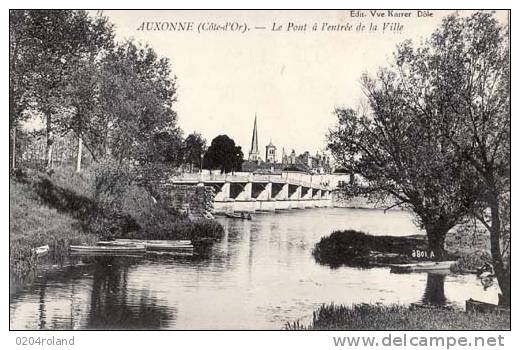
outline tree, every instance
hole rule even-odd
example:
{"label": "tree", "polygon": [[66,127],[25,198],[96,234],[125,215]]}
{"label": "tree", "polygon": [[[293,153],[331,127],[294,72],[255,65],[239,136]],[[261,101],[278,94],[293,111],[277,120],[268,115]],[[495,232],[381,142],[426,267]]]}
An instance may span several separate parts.
{"label": "tree", "polygon": [[84,142],[87,140],[86,146],[95,160],[95,155],[93,151],[94,146],[88,142],[98,140],[95,136],[99,131],[96,123],[98,114],[100,113],[99,104],[99,86],[100,76],[99,72],[101,59],[107,55],[109,51],[113,49],[114,43],[113,41],[114,37],[112,26],[105,17],[97,16],[94,21],[88,22],[90,27],[86,28],[83,34],[87,36],[86,42],[90,47],[81,55],[72,58],[68,63],[70,72],[69,77],[64,87],[64,94],[65,102],[69,107],[69,112],[65,120],[61,120],[62,128],[66,130],[70,130],[77,136],[78,142],[76,165],[76,171],[81,172],[82,151]]}
{"label": "tree", "polygon": [[372,110],[371,114],[357,112],[351,109],[337,109],[338,126],[328,134],[329,148],[338,164],[349,172],[361,175],[364,181],[347,182],[342,185],[342,192],[348,196],[367,196],[372,200],[393,200],[393,206],[398,205],[411,209],[416,215],[419,225],[426,230],[429,247],[438,260],[445,255],[444,240],[448,231],[462,220],[472,199],[471,183],[460,170],[461,159],[455,156],[451,148],[441,142],[439,135],[441,131],[437,130],[407,107],[401,95],[394,75],[387,71],[381,71],[376,81],[364,76],[363,83]]}
{"label": "tree", "polygon": [[[55,132],[61,132],[68,129],[69,124],[60,120],[69,114],[67,102],[66,89],[77,70],[82,67],[86,57],[94,57],[101,47],[112,40],[113,35],[110,26],[104,18],[100,17],[94,19],[89,16],[86,11],[56,10],[33,10],[23,11],[13,10],[10,34],[16,39],[13,44],[10,64],[16,72],[25,72],[13,76],[14,81],[10,83],[10,90],[14,90],[12,106],[25,106],[25,96],[30,96],[33,109],[43,114],[46,125],[47,141],[46,150],[47,166],[52,167],[52,148]],[[20,108],[13,108],[13,114],[19,115]],[[31,82],[30,88],[26,87],[25,81]]]}
{"label": "tree", "polygon": [[96,152],[100,158],[105,157],[113,158],[116,164],[131,164],[136,178],[150,190],[157,181],[164,180],[178,163],[182,143],[182,135],[176,124],[176,113],[173,109],[173,104],[176,99],[175,77],[172,73],[169,60],[159,57],[151,47],[138,45],[130,40],[119,45],[104,58],[101,64],[99,102],[100,110],[95,123],[98,127]]}
{"label": "tree", "polygon": [[213,139],[204,157],[204,167],[211,169],[220,169],[221,173],[226,173],[240,170],[243,162],[243,153],[240,146],[236,146],[234,140],[225,135],[219,135]]}
{"label": "tree", "polygon": [[30,35],[29,30],[28,12],[24,10],[10,10],[9,15],[9,128],[11,141],[10,144],[10,155],[11,159],[10,166],[13,170],[16,166],[16,130],[19,122],[27,118],[29,116],[24,112],[28,110],[32,101],[34,86],[32,83],[31,75],[33,68],[37,43]]}
{"label": "tree", "polygon": [[[440,122],[448,118],[454,127],[444,130],[443,137],[465,162],[466,170],[478,187],[479,196],[470,209],[472,214],[481,221],[490,233],[491,253],[496,276],[502,292],[501,304],[510,305],[510,180],[511,136],[510,87],[510,61],[508,29],[501,26],[490,12],[479,12],[465,18],[454,15],[447,17],[426,46],[415,49],[408,43],[402,47],[400,58],[400,72],[403,81],[408,82],[410,101],[419,109],[424,110],[429,117]],[[418,82],[417,76],[429,77]]]}
{"label": "tree", "polygon": [[[409,41],[400,45],[395,55],[395,64],[377,79],[380,84],[375,88],[368,80],[364,80],[363,85],[368,93],[375,115],[386,115],[389,121],[394,113],[411,118],[408,123],[399,125],[398,130],[405,126],[417,134],[413,146],[406,150],[406,159],[417,149],[424,153],[423,162],[401,168],[408,179],[407,170],[421,174],[438,194],[438,200],[429,203],[460,211],[466,207],[466,215],[473,215],[480,220],[490,233],[491,253],[496,276],[502,292],[500,302],[505,305],[510,304],[510,142],[510,54],[508,48],[508,28],[502,28],[490,12],[478,12],[468,17],[449,16],[443,20],[442,24],[424,44],[415,46]],[[370,138],[375,129],[364,130],[369,124],[362,119],[346,117],[350,126],[358,131],[353,134],[354,139],[367,148],[354,152],[356,145],[351,146],[350,155],[372,150],[370,143],[380,144],[391,135],[401,144],[407,140],[409,132],[395,134],[391,128],[382,128],[378,136]],[[396,156],[393,162],[401,162],[403,158],[391,146],[383,151]],[[375,174],[388,173],[388,163],[382,162],[383,169],[378,170]],[[423,166],[436,170],[429,177]],[[412,189],[425,190],[411,181]],[[355,165],[359,165],[358,159],[353,159]],[[383,91],[393,92],[386,94],[379,94]],[[392,186],[396,179],[391,177]],[[457,206],[457,196],[461,196]],[[435,142],[431,144],[430,135]]]}
{"label": "tree", "polygon": [[198,133],[194,132],[189,134],[184,141],[183,152],[183,161],[190,165],[190,172],[192,172],[195,167],[201,167],[202,158],[207,147],[206,144],[206,140]]}

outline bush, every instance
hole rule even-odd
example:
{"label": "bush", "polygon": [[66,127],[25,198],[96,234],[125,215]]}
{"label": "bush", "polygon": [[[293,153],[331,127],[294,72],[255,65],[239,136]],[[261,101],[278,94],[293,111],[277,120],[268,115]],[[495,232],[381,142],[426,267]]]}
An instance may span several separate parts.
{"label": "bush", "polygon": [[[334,231],[330,236],[324,237],[316,244],[313,251],[313,255],[318,263],[329,265],[333,267],[344,265],[367,266],[373,260],[379,263],[405,263],[411,260],[411,251],[414,249],[421,249],[426,250],[427,244],[425,239],[416,237],[411,237],[375,236],[352,230]],[[388,254],[386,256],[378,257],[374,257],[374,259],[367,259],[371,254],[376,252]]]}
{"label": "bush", "polygon": [[132,170],[128,166],[119,164],[111,159],[107,159],[97,164],[91,170],[92,174],[91,191],[94,200],[97,202],[99,206],[106,210],[121,211],[125,196],[132,183]]}
{"label": "bush", "polygon": [[159,221],[154,226],[150,226],[148,231],[132,232],[127,234],[125,238],[143,239],[152,240],[191,240],[195,243],[206,242],[212,242],[221,238],[224,234],[224,229],[219,223],[214,220],[204,219],[192,221],[187,218],[169,217],[164,221]]}
{"label": "bush", "polygon": [[329,264],[337,266],[346,263],[352,262],[353,259],[360,256],[367,256],[370,252],[369,246],[364,243],[367,241],[368,236],[361,232],[350,230],[346,231],[336,231],[327,237],[322,237],[313,250],[313,255],[316,259],[318,263]]}

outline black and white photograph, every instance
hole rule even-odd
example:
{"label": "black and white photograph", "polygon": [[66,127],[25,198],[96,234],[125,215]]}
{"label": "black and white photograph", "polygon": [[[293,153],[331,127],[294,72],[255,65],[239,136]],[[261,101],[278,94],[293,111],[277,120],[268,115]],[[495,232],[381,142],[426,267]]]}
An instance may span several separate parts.
{"label": "black and white photograph", "polygon": [[[504,9],[214,10],[9,9],[9,131],[9,213],[9,331],[157,330],[399,331],[511,330],[511,10]],[[492,345],[487,335],[466,339],[471,347]],[[72,346],[70,333],[60,332],[52,345]]]}

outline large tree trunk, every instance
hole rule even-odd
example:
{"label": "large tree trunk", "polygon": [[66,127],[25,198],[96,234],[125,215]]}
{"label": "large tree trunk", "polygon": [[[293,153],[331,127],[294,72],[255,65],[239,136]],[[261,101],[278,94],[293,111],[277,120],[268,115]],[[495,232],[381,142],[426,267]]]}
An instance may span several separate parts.
{"label": "large tree trunk", "polygon": [[427,226],[426,230],[428,242],[428,247],[430,251],[429,253],[433,253],[433,260],[442,260],[446,254],[444,246],[445,238],[450,228],[446,228],[441,225],[435,226]]}
{"label": "large tree trunk", "polygon": [[501,236],[501,225],[499,207],[499,199],[497,194],[491,194],[489,202],[491,213],[490,239],[491,247],[491,253],[493,261],[493,265],[496,277],[501,290],[501,294],[499,300],[499,304],[506,306],[510,306],[511,300],[511,291],[510,278],[511,278],[509,269],[505,266],[501,250],[501,244],[500,240]]}
{"label": "large tree trunk", "polygon": [[78,138],[78,148],[77,157],[76,168],[76,172],[81,172],[82,153],[83,147],[83,143],[82,138],[80,135]]}
{"label": "large tree trunk", "polygon": [[46,146],[46,159],[45,157],[47,171],[48,170],[52,168],[52,161],[53,141],[54,143],[52,128],[52,117],[50,113],[48,113],[46,117],[46,131],[47,135]]}

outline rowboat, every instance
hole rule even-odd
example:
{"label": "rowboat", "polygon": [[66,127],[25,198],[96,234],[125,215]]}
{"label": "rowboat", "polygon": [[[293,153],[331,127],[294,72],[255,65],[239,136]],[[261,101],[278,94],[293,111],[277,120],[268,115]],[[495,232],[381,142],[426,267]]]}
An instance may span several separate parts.
{"label": "rowboat", "polygon": [[501,312],[510,312],[510,309],[505,308],[498,305],[480,301],[476,300],[470,298],[470,299],[466,300],[466,302],[465,306],[466,312],[484,313]]}
{"label": "rowboat", "polygon": [[129,239],[117,239],[114,241],[110,241],[112,242],[116,242],[120,244],[160,244],[179,245],[191,245],[193,241],[189,240],[149,240]]}
{"label": "rowboat", "polygon": [[118,239],[114,241],[102,241],[97,243],[98,246],[111,247],[130,247],[138,245],[145,247],[146,251],[175,251],[192,252],[194,248],[190,240],[144,240],[122,239]]}
{"label": "rowboat", "polygon": [[41,246],[33,249],[34,253],[35,251],[36,256],[44,256],[48,253],[50,249],[48,245],[44,245],[46,246]]}
{"label": "rowboat", "polygon": [[137,245],[133,245],[117,246],[88,246],[84,245],[76,246],[70,246],[71,253],[72,252],[91,254],[95,254],[100,253],[104,254],[117,253],[132,254],[141,253],[145,253],[146,249],[144,245]]}
{"label": "rowboat", "polygon": [[225,213],[226,217],[236,219],[249,220],[253,219],[252,218],[250,214],[244,215],[233,214]]}
{"label": "rowboat", "polygon": [[452,265],[454,265],[457,261],[440,261],[436,262],[425,262],[409,264],[390,264],[391,269],[390,272],[395,273],[420,272],[435,272],[450,271]]}

